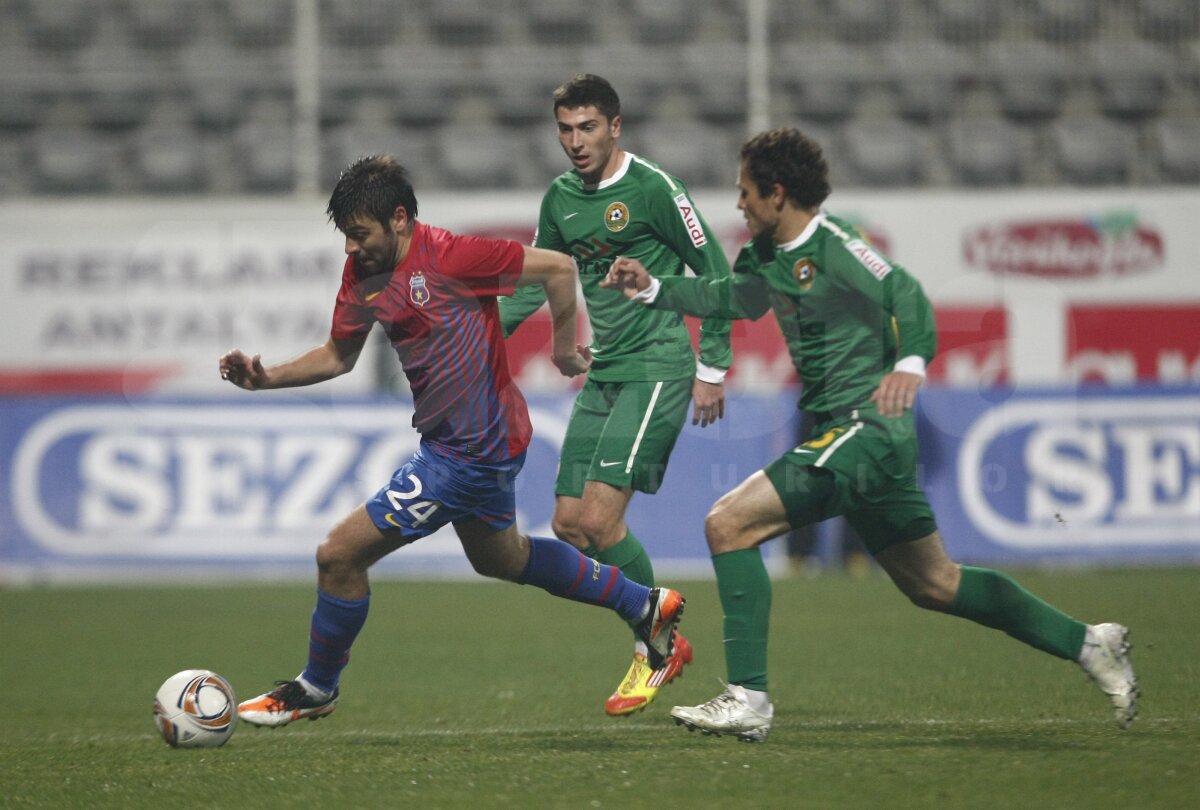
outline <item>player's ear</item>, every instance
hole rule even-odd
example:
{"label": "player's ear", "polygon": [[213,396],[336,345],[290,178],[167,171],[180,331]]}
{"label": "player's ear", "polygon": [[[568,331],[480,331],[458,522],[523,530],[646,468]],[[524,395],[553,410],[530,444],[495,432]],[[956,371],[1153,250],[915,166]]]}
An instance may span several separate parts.
{"label": "player's ear", "polygon": [[611,120],[610,125],[612,136],[615,138],[620,136],[620,132],[622,121],[621,115],[616,115]]}
{"label": "player's ear", "polygon": [[406,208],[402,205],[396,207],[392,215],[392,225],[394,230],[403,230],[410,221]]}
{"label": "player's ear", "polygon": [[777,209],[782,209],[787,199],[787,193],[781,183],[774,183],[771,187],[770,200]]}

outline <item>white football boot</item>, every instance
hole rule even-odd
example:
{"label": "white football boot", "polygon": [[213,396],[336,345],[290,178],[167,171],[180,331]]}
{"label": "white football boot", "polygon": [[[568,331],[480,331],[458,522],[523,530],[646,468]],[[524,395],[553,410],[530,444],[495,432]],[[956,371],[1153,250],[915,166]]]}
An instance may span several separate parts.
{"label": "white football boot", "polygon": [[694,707],[676,706],[670,712],[676,723],[687,727],[689,731],[699,730],[708,735],[727,735],[737,737],[740,741],[753,742],[765,742],[769,733],[773,716],[773,705],[767,702],[765,714],[752,707],[747,696],[747,690],[736,684],[728,684],[722,693],[706,703]]}
{"label": "white football boot", "polygon": [[1129,728],[1136,715],[1139,689],[1129,656],[1128,628],[1114,622],[1088,626],[1079,661],[1080,666],[1089,677],[1109,698],[1112,704],[1116,721],[1121,728]]}

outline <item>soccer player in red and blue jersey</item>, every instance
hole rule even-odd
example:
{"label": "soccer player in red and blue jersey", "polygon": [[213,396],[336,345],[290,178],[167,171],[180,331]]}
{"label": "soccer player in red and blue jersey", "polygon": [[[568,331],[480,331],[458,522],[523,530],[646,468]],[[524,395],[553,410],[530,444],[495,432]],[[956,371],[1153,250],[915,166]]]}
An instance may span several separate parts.
{"label": "soccer player in red and blue jersey", "polygon": [[420,448],[376,494],[338,523],[317,550],[318,598],[312,617],[307,667],[294,680],[280,681],[275,689],[239,705],[239,717],[254,725],[281,726],[301,718],[317,719],[335,710],[340,676],[369,609],[369,567],[394,550],[452,524],[474,569],[482,575],[538,586],[560,597],[607,606],[635,625],[660,662],[671,654],[673,630],[682,613],[683,597],[673,589],[645,587],[625,577],[619,569],[597,563],[563,541],[521,535],[515,525],[515,478],[522,467],[532,431],[526,404],[509,373],[496,298],[533,283],[544,288],[554,323],[552,360],[565,376],[587,372],[591,356],[575,343],[575,267],[567,255],[514,242],[459,235],[417,221],[417,199],[405,170],[393,156],[362,157],[341,174],[326,211],[344,237],[347,256],[329,340],[288,361],[270,367],[236,349],[219,359],[221,377],[248,391],[310,385],[351,371],[376,321],[392,342],[411,386],[415,411],[412,423],[421,435]]}

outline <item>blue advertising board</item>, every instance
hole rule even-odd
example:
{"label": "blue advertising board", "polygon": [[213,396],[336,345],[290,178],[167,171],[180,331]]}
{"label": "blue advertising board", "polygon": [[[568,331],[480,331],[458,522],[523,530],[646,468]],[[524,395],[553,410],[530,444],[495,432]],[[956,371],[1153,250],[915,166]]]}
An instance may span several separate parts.
{"label": "blue advertising board", "polygon": [[924,485],[951,557],[964,562],[1028,563],[1148,563],[1200,559],[1200,391],[1191,387],[1097,388],[1021,391],[999,388],[976,391],[926,391],[920,398],[919,419]]}
{"label": "blue advertising board", "polygon": [[[0,398],[0,580],[54,579],[313,576],[314,549],[339,519],[389,481],[391,474],[418,448],[410,401],[379,398],[313,402],[288,391],[217,400]],[[702,525],[709,506],[736,483],[794,444],[795,397],[732,396],[727,404],[730,417],[706,429],[687,425],[658,496],[636,495],[627,519],[663,571],[704,575],[711,573]],[[524,532],[549,536],[558,454],[573,399],[567,395],[529,398],[535,437],[517,485],[518,523]],[[451,530],[447,528],[388,557],[376,567],[380,573],[465,577],[472,573]]]}
{"label": "blue advertising board", "polygon": [[[286,391],[217,400],[5,398],[0,403],[0,581],[312,576],[314,549],[337,520],[378,489],[417,447],[410,402],[388,398],[312,401]],[[963,562],[1116,564],[1200,560],[1200,391],[1194,388],[1113,390],[955,391],[924,390],[919,403],[923,482],[952,556]],[[730,395],[726,419],[705,429],[687,424],[658,495],[635,495],[627,520],[665,575],[711,575],[703,519],[714,500],[796,443],[795,396]],[[549,536],[557,456],[572,400],[566,395],[529,398],[536,436],[518,484],[518,520],[523,531]],[[388,556],[377,570],[397,575],[466,577],[471,572],[450,529]]]}

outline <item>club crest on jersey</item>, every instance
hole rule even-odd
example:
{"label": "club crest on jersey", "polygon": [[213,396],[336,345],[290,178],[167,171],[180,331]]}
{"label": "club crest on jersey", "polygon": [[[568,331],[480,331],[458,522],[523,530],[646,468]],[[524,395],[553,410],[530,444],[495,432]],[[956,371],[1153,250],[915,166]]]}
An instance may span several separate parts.
{"label": "club crest on jersey", "polygon": [[629,208],[623,203],[618,201],[610,204],[605,211],[605,225],[607,229],[613,232],[618,232],[624,229],[629,223]]}
{"label": "club crest on jersey", "polygon": [[418,272],[413,274],[410,280],[410,300],[415,304],[419,306],[424,306],[430,299],[430,295],[425,278],[421,273]]}
{"label": "club crest on jersey", "polygon": [[815,279],[817,272],[816,267],[810,259],[804,258],[797,261],[792,269],[796,280],[802,290],[806,290],[811,287]]}

